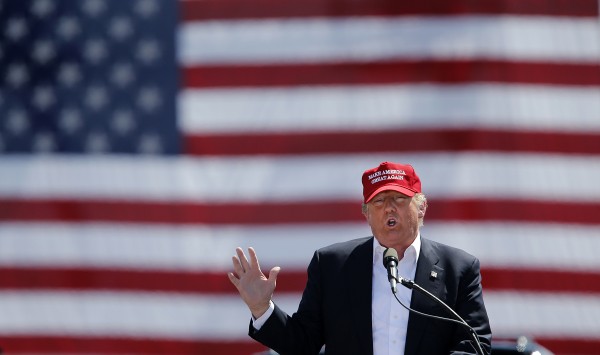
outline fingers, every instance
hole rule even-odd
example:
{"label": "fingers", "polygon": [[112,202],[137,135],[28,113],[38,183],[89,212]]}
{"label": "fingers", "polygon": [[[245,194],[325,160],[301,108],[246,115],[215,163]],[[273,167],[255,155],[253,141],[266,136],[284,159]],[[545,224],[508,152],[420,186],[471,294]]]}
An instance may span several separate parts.
{"label": "fingers", "polygon": [[[230,279],[234,285],[238,285],[240,280],[245,278],[247,273],[251,271],[248,275],[259,276],[264,279],[264,275],[262,274],[257,256],[255,250],[251,247],[248,248],[248,252],[250,257],[250,261],[249,263],[242,249],[239,246],[236,250],[236,255],[232,256],[232,262],[234,270],[234,273],[230,273]],[[238,282],[235,283],[231,276]]]}
{"label": "fingers", "polygon": [[247,272],[252,269],[256,270],[260,272],[260,266],[255,250],[251,247],[248,248],[248,252],[250,257],[250,262],[246,257],[242,249],[238,247],[236,249],[237,257],[233,256],[233,263],[235,271],[239,275],[244,272]]}
{"label": "fingers", "polygon": [[243,269],[237,256],[232,256],[232,261],[235,274],[239,276],[243,274],[244,273],[244,269]]}
{"label": "fingers", "polygon": [[240,281],[239,280],[233,273],[229,273],[227,274],[230,281],[237,289]]}
{"label": "fingers", "polygon": [[254,268],[260,272],[260,267],[259,263],[255,250],[251,247],[249,247],[248,250],[250,258],[250,266]]}
{"label": "fingers", "polygon": [[279,272],[281,271],[280,267],[276,266],[271,269],[269,273],[268,281],[274,285],[276,284],[276,280]]}
{"label": "fingers", "polygon": [[236,247],[236,252],[243,271],[244,272],[249,271],[250,269],[250,265],[243,251],[239,246],[237,249]]}

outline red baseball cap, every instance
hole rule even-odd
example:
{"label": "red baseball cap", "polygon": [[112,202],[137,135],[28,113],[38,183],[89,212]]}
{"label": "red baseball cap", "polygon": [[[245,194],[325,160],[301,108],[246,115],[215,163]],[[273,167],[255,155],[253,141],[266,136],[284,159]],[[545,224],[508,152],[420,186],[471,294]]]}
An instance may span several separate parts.
{"label": "red baseball cap", "polygon": [[367,170],[363,173],[362,179],[363,189],[364,203],[368,203],[375,195],[383,191],[390,190],[397,191],[410,197],[421,192],[421,182],[414,169],[411,165],[400,164],[389,162],[382,162],[378,167]]}

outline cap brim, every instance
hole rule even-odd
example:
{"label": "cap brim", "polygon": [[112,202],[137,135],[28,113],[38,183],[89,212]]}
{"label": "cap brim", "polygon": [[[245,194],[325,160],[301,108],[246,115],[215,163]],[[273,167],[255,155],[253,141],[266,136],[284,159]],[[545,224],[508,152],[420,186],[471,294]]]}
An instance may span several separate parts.
{"label": "cap brim", "polygon": [[416,192],[405,187],[397,185],[390,184],[381,187],[377,189],[366,199],[365,203],[367,203],[375,196],[379,193],[385,191],[396,191],[401,193],[409,197],[413,197],[416,193]]}

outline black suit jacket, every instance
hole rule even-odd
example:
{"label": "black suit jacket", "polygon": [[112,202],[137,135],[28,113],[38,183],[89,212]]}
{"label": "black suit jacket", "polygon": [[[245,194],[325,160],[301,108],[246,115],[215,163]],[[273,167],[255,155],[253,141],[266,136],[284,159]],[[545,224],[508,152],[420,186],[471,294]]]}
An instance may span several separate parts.
{"label": "black suit jacket", "polygon": [[[324,343],[326,354],[350,354],[373,355],[371,306],[372,294],[373,236],[335,244],[316,251],[308,268],[308,280],[298,310],[293,316],[289,316],[276,305],[274,313],[258,332],[250,325],[249,336],[281,354],[318,354]],[[421,248],[414,282],[438,297],[451,307],[474,328],[480,337],[484,351],[490,352],[491,332],[482,294],[479,259],[463,251],[421,237]],[[405,355],[476,354],[468,341],[468,333],[456,324],[423,317],[410,312],[405,349]],[[423,312],[440,316],[449,317],[446,311],[426,296],[413,289],[411,308]],[[431,277],[431,271],[437,273],[437,277]]]}

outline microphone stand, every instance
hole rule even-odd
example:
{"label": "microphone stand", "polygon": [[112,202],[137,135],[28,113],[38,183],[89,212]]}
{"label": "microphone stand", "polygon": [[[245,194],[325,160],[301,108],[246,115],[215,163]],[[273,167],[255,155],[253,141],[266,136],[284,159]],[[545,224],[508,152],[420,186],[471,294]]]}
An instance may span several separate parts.
{"label": "microphone stand", "polygon": [[[409,289],[415,289],[419,292],[425,295],[434,301],[439,304],[451,314],[453,315],[458,322],[448,318],[438,317],[422,313],[405,306],[409,310],[417,313],[421,315],[432,317],[439,319],[455,322],[467,328],[469,335],[473,341],[476,352],[480,355],[486,355],[482,348],[481,343],[477,334],[473,328],[459,315],[450,307],[444,302],[437,297],[414,282],[414,281],[405,279],[401,277],[397,278],[391,276],[398,282]],[[398,299],[393,289],[392,292],[400,304],[404,306]]]}

